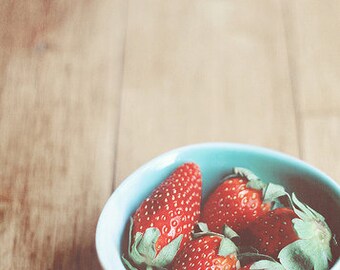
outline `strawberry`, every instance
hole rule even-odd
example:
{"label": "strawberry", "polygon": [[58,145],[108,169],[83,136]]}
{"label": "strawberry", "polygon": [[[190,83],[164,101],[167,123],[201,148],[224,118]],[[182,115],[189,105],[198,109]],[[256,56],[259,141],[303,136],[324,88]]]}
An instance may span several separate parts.
{"label": "strawberry", "polygon": [[218,186],[214,192],[209,196],[203,208],[201,221],[207,223],[211,231],[220,232],[220,231],[225,223],[227,225],[237,232],[239,232],[245,228],[251,222],[260,216],[270,211],[272,203],[276,198],[285,194],[283,187],[272,184],[266,184],[259,180],[257,176],[248,170],[243,168],[234,168],[234,174],[223,179],[224,182]]}
{"label": "strawberry", "polygon": [[287,245],[299,239],[298,238],[294,230],[292,220],[298,217],[292,209],[288,208],[278,208],[269,212],[265,215],[260,217],[252,223],[242,235],[248,245],[251,245],[256,248],[259,252],[275,258],[276,258],[280,250]]}
{"label": "strawberry", "polygon": [[220,270],[237,269],[239,266],[239,262],[237,258],[237,252],[238,250],[236,246],[230,239],[225,236],[205,230],[202,233],[194,234],[195,239],[190,242],[182,251],[178,253],[174,259],[171,270],[215,270],[222,269]]}
{"label": "strawberry", "polygon": [[285,269],[308,269],[323,270],[328,269],[328,260],[332,259],[330,244],[332,237],[331,231],[325,221],[324,217],[308,206],[299,201],[293,193],[291,201],[291,205],[293,209],[287,208],[277,208],[256,219],[245,231],[241,233],[241,237],[246,245],[251,245],[256,248],[259,252],[278,259]]}
{"label": "strawberry", "polygon": [[237,259],[236,252],[229,254],[224,254],[220,251],[221,247],[221,242],[222,238],[215,236],[209,235],[211,236],[204,236],[197,239],[192,240],[174,260],[172,270],[184,270],[188,269],[192,270],[207,269],[205,270],[222,269],[220,270],[236,269],[237,264],[238,260]]}
{"label": "strawberry", "polygon": [[191,240],[191,232],[199,217],[200,209],[202,181],[199,166],[193,163],[185,163],[179,167],[160,185],[154,190],[148,198],[144,200],[134,214],[130,226],[130,237],[128,250],[129,254],[128,259],[123,258],[123,261],[129,269],[136,269],[133,265],[149,269],[156,268],[162,268],[169,264],[173,259],[177,252],[185,246],[187,242]]}

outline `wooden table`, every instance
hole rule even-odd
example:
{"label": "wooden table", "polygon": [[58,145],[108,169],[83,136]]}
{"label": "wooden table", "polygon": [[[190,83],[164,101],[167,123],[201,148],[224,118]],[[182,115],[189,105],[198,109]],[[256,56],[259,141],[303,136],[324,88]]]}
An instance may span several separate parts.
{"label": "wooden table", "polygon": [[0,269],[99,269],[94,244],[95,226],[102,207],[114,188],[128,175],[143,163],[163,152],[182,145],[210,141],[240,142],[273,148],[301,158],[323,170],[335,179],[340,180],[340,1],[180,1],[102,0],[16,1],[4,0],[0,7],[0,256]]}

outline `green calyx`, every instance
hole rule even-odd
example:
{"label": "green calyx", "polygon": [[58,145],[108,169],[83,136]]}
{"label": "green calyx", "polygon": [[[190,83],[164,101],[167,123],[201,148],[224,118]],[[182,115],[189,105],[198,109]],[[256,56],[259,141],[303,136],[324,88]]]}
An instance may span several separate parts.
{"label": "green calyx", "polygon": [[123,262],[128,269],[133,270],[139,269],[134,266],[142,266],[149,270],[154,269],[165,269],[166,266],[171,263],[178,251],[183,237],[183,235],[180,235],[168,244],[161,249],[157,255],[155,246],[160,236],[160,231],[156,228],[149,228],[143,233],[137,232],[133,239],[134,239],[132,246],[132,236],[133,220],[131,217],[130,222],[129,240],[128,253],[128,258],[125,258],[123,253],[122,260]]}
{"label": "green calyx", "polygon": [[193,237],[196,238],[203,236],[209,235],[213,236],[217,236],[223,238],[233,239],[233,241],[238,241],[239,237],[239,235],[233,230],[228,226],[226,225],[223,226],[223,234],[218,233],[210,231],[207,224],[202,222],[200,222],[196,224],[198,231],[193,233]]}
{"label": "green calyx", "polygon": [[247,169],[238,167],[235,167],[233,171],[235,175],[239,176],[244,177],[248,180],[247,187],[253,189],[262,191],[262,197],[264,202],[273,202],[277,201],[279,197],[285,196],[288,195],[283,186],[271,183],[265,183],[256,175],[251,171]]}
{"label": "green calyx", "polygon": [[244,178],[246,178],[248,181],[246,185],[247,188],[249,188],[257,190],[262,190],[262,191],[266,188],[267,184],[261,181],[260,178],[251,171],[245,168],[237,167],[236,167],[233,169],[234,175],[229,176],[231,177],[235,177],[236,176]]}
{"label": "green calyx", "polygon": [[289,195],[288,194],[285,190],[283,186],[271,183],[269,183],[265,188],[263,191],[263,201],[266,202],[270,202],[275,201],[279,198],[285,196]]}
{"label": "green calyx", "polygon": [[[245,178],[250,182],[247,184],[247,188],[248,187],[259,190],[264,188],[267,185],[261,181],[260,178],[251,171],[245,168],[237,167],[236,166],[233,170],[233,171],[236,176],[240,176]],[[248,184],[250,185],[252,186],[248,186]],[[249,183],[251,182],[252,184]]]}
{"label": "green calyx", "polygon": [[323,216],[307,205],[298,200],[293,192],[291,199],[291,204],[294,211],[299,218],[296,218],[292,220],[295,231],[299,239],[283,248],[280,252],[278,256],[282,265],[287,269],[297,270],[300,269],[305,269],[324,270],[328,269],[328,263],[332,258],[330,243],[332,239],[332,234]]}
{"label": "green calyx", "polygon": [[221,256],[225,257],[229,255],[238,253],[238,249],[234,242],[234,241],[238,241],[239,235],[229,227],[225,224],[223,230],[223,235],[215,232],[210,231],[206,223],[200,222],[197,225],[199,232],[197,232],[193,233],[193,238],[197,238],[205,236],[216,236],[221,238],[220,247],[219,245],[218,255]]}

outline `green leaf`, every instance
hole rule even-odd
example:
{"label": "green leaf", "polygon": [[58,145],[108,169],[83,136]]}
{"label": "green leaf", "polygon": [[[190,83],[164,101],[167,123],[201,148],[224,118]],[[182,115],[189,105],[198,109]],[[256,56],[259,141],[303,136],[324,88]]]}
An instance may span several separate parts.
{"label": "green leaf", "polygon": [[143,236],[143,234],[139,232],[137,232],[134,238],[134,240],[133,244],[131,248],[131,252],[129,254],[130,259],[132,259],[134,263],[136,263],[138,265],[142,264],[144,262],[144,258],[143,257],[139,252],[137,249],[137,247],[139,244]]}
{"label": "green leaf", "polygon": [[195,239],[201,237],[205,235],[209,235],[211,233],[203,232],[194,232],[193,234],[192,232],[192,237]]}
{"label": "green leaf", "polygon": [[254,180],[250,180],[246,185],[247,189],[248,188],[259,190],[263,190],[266,186],[266,184],[261,181],[262,180],[256,179]]}
{"label": "green leaf", "polygon": [[328,256],[327,252],[324,252],[320,246],[316,246],[315,249],[320,249],[315,253],[320,254],[320,257],[316,258],[317,257],[313,257],[312,261],[314,266],[314,269],[317,270],[324,270],[329,269],[328,266]]}
{"label": "green leaf", "polygon": [[305,204],[306,207],[314,214],[316,218],[320,220],[325,221],[325,218],[320,214],[312,208],[309,206]]}
{"label": "green leaf", "polygon": [[[132,216],[131,218],[130,216],[129,238],[128,247],[128,257],[132,259],[134,262],[139,263],[137,262],[141,263],[143,260],[142,256],[137,252],[136,248],[140,241],[142,237],[142,235],[141,233],[137,233],[135,237],[135,241],[133,247],[133,251],[134,249],[133,253],[131,249],[132,238],[133,220]],[[123,255],[122,258],[124,264],[131,270],[135,270],[136,268],[131,265],[131,264]]]}
{"label": "green leaf", "polygon": [[294,228],[299,239],[283,248],[279,254],[280,262],[288,269],[305,269],[323,270],[328,269],[328,260],[331,260],[332,254],[331,255],[330,243],[332,236],[331,232],[323,216],[307,205],[297,199],[296,195],[293,192],[291,200],[294,211],[299,217],[292,220]]}
{"label": "green leaf", "polygon": [[126,267],[130,270],[139,270],[133,266],[132,265],[124,256],[124,255],[123,253],[122,260],[123,262]]}
{"label": "green leaf", "polygon": [[[292,195],[292,200],[294,204],[295,205],[305,214],[306,214],[307,217],[311,219],[315,219],[316,217],[313,212],[308,209],[305,204],[298,200],[294,192]],[[294,210],[296,210],[295,208]]]}
{"label": "green leaf", "polygon": [[231,239],[235,238],[239,238],[240,237],[233,229],[226,225],[224,225],[223,228],[223,235],[228,238]]}
{"label": "green leaf", "polygon": [[128,250],[129,254],[131,250],[132,235],[133,225],[133,219],[134,218],[130,217],[130,221],[129,234]]}
{"label": "green leaf", "polygon": [[[275,260],[271,257],[267,255],[261,254],[259,254],[257,250],[253,248],[247,248],[250,250],[245,252],[246,249],[241,247],[239,249],[239,253],[237,256],[241,264],[241,266],[244,266],[253,263],[253,262],[263,260],[275,262]],[[256,251],[254,252],[253,250],[254,250]]]}
{"label": "green leaf", "polygon": [[309,240],[298,240],[283,248],[280,252],[278,256],[282,265],[287,269],[292,270],[308,269],[321,270],[327,270],[328,268],[327,253],[315,241]]}
{"label": "green leaf", "polygon": [[209,229],[207,224],[202,222],[198,222],[200,223],[197,223],[197,225],[201,232],[209,232]]}
{"label": "green leaf", "polygon": [[[137,265],[140,266],[144,265],[148,269],[153,269],[153,267],[157,267],[157,269],[166,269],[165,267],[170,264],[177,253],[178,250],[183,237],[183,235],[179,236],[161,249],[159,253],[156,258],[156,250],[155,245],[158,240],[160,235],[160,231],[156,228],[148,228],[144,234],[137,232],[134,238],[134,242],[131,248],[131,252],[129,254],[130,259]],[[124,263],[129,267],[132,266],[130,262],[130,266],[126,263],[127,259],[122,258]],[[133,270],[137,268],[128,268]]]}
{"label": "green leaf", "polygon": [[292,220],[293,225],[298,237],[301,239],[308,239],[312,238],[315,232],[315,228],[316,229],[314,225],[315,223],[302,220],[303,219],[300,219],[296,218]]}
{"label": "green leaf", "polygon": [[294,211],[299,218],[303,220],[310,220],[310,217],[302,211],[301,211],[298,209],[294,207]]}
{"label": "green leaf", "polygon": [[288,195],[283,186],[271,183],[269,183],[266,187],[264,191],[263,200],[266,202],[271,202],[280,197]]}
{"label": "green leaf", "polygon": [[154,258],[153,265],[155,265],[157,267],[163,267],[171,263],[173,260],[179,249],[183,236],[182,234],[172,241],[167,245],[161,249],[161,250],[155,259]]}
{"label": "green leaf", "polygon": [[193,232],[192,235],[195,239],[200,237],[209,235],[214,236],[218,236],[222,238],[223,238],[223,235],[215,232],[210,231],[206,223],[201,222],[197,223],[197,224],[199,231],[200,232]]}
{"label": "green leaf", "polygon": [[287,206],[279,200],[274,200],[274,203],[272,207],[272,210],[274,210],[278,208],[283,208]]}
{"label": "green leaf", "polygon": [[220,244],[219,250],[218,251],[218,255],[226,257],[227,256],[231,254],[233,254],[237,253],[237,249],[238,250],[236,246],[230,239],[226,238],[222,238]]}
{"label": "green leaf", "polygon": [[195,239],[203,236],[207,236],[207,235],[223,237],[223,235],[215,232],[210,231],[206,223],[201,222],[197,223],[197,224],[199,231],[200,232],[193,232],[192,235]]}
{"label": "green leaf", "polygon": [[243,177],[245,177],[250,181],[256,180],[260,180],[258,176],[257,176],[251,171],[245,168],[239,167],[235,167],[234,169],[234,173],[237,175],[239,175]]}
{"label": "green leaf", "polygon": [[312,269],[312,265],[308,257],[303,251],[303,245],[300,244],[305,240],[298,240],[288,245],[281,250],[278,256],[279,259],[282,265],[287,269],[291,270]]}
{"label": "green leaf", "polygon": [[273,261],[265,260],[261,260],[251,265],[250,270],[285,270],[285,269],[280,263]]}
{"label": "green leaf", "polygon": [[217,236],[222,238],[225,237],[221,234],[214,232],[209,231],[207,232],[202,232],[192,233],[193,238],[196,238],[194,239],[204,236]]}
{"label": "green leaf", "polygon": [[155,245],[160,235],[160,231],[156,228],[148,228],[145,232],[137,248],[140,255],[141,254],[146,259],[146,263],[148,264],[155,258],[156,254],[156,252]]}

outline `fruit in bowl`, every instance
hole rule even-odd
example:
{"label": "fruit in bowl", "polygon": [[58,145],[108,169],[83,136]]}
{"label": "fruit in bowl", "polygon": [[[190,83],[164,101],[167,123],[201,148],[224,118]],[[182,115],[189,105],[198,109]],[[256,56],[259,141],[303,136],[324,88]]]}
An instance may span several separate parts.
{"label": "fruit in bowl", "polygon": [[185,163],[177,168],[162,184],[155,189],[149,197],[145,199],[134,214],[131,220],[129,240],[128,257],[121,257],[129,269],[136,269],[132,264],[143,267],[165,267],[171,263],[178,251],[186,245],[191,239],[191,233],[199,219],[201,199],[201,190],[202,182],[200,169],[195,163]]}
{"label": "fruit in bowl", "polygon": [[[329,245],[320,246],[315,235],[320,236],[321,242],[332,242],[328,226],[323,224],[323,217],[316,214],[318,212],[324,215],[333,233],[339,234],[339,220],[336,214],[340,212],[339,188],[335,182],[316,169],[296,159],[273,151],[251,146],[228,144],[206,144],[181,148],[165,154],[148,163],[131,176],[116,190],[107,203],[99,220],[96,239],[99,258],[104,269],[125,269],[121,259],[122,253],[125,253],[126,266],[132,269],[153,269],[150,267],[174,267],[171,263],[179,262],[183,269],[200,269],[191,267],[195,256],[209,254],[198,251],[198,241],[204,242],[212,237],[215,245],[206,245],[211,247],[210,254],[214,253],[217,261],[222,262],[231,255],[236,263],[230,267],[239,268],[243,258],[254,257],[251,269],[273,269],[289,265],[286,261],[299,251],[306,249],[291,243],[304,243],[303,247],[314,247],[315,254],[308,251],[299,256],[319,258],[323,263],[315,266],[319,259],[303,259],[307,263],[301,268],[287,268],[291,269],[313,269],[309,266],[314,263],[315,269],[323,269],[329,258]],[[170,188],[175,186],[176,193],[182,176],[171,177],[172,173],[176,174],[176,169],[189,161],[197,163],[201,170],[203,185],[203,198],[201,221],[208,223],[207,230],[199,234],[199,238],[190,239],[191,235],[189,231],[198,218],[198,210],[193,210],[198,201],[190,201],[186,211],[191,207],[191,213],[176,213],[177,208],[169,209],[177,203],[186,203],[188,199],[179,201]],[[293,219],[281,221],[296,226],[301,230],[286,244],[283,239],[280,247],[267,247],[268,251],[278,249],[279,255],[269,253],[259,244],[261,237],[249,229],[254,222],[259,229],[254,232],[261,231],[270,222],[281,220],[281,216],[271,210],[273,206],[285,209],[280,203],[285,198],[286,208],[294,213]],[[254,246],[252,252],[244,252],[244,248],[233,241],[239,237],[230,240],[230,233],[223,234],[234,230],[240,234],[241,245]],[[128,236],[124,232],[129,222],[130,216],[134,216],[133,220],[137,226],[132,225],[130,246],[127,248]],[[188,267],[184,268],[186,261],[178,258],[182,252],[192,246],[194,257],[187,256]],[[200,185],[195,182],[183,195],[198,194],[195,198],[200,197],[201,190],[193,188]],[[173,230],[170,220],[177,221],[189,214],[191,223],[176,223]],[[294,190],[301,200],[317,210],[315,211],[302,203],[294,196],[288,196]],[[161,219],[163,214],[167,223],[157,223],[156,218]],[[164,197],[168,192],[171,200],[171,204],[166,202]],[[273,224],[275,232],[280,232],[278,222]],[[219,189],[222,185],[229,193],[223,194]],[[199,257],[197,263],[210,263]],[[191,171],[197,171],[197,166],[192,165]],[[163,201],[159,200],[157,195],[162,194]],[[173,182],[164,187],[170,178]],[[312,200],[317,193],[319,200]],[[196,172],[195,181],[201,175]],[[267,234],[270,240],[276,236]],[[190,183],[190,178],[181,183]],[[163,237],[170,233],[172,237]],[[255,248],[262,254],[254,252]],[[258,221],[263,218],[263,224]],[[271,257],[276,257],[277,263]],[[233,168],[247,168],[247,170]],[[334,258],[338,258],[335,251]],[[282,188],[286,186],[287,192]],[[173,194],[176,201],[172,200]],[[182,269],[177,264],[177,269]],[[284,259],[283,253],[288,259]]]}

